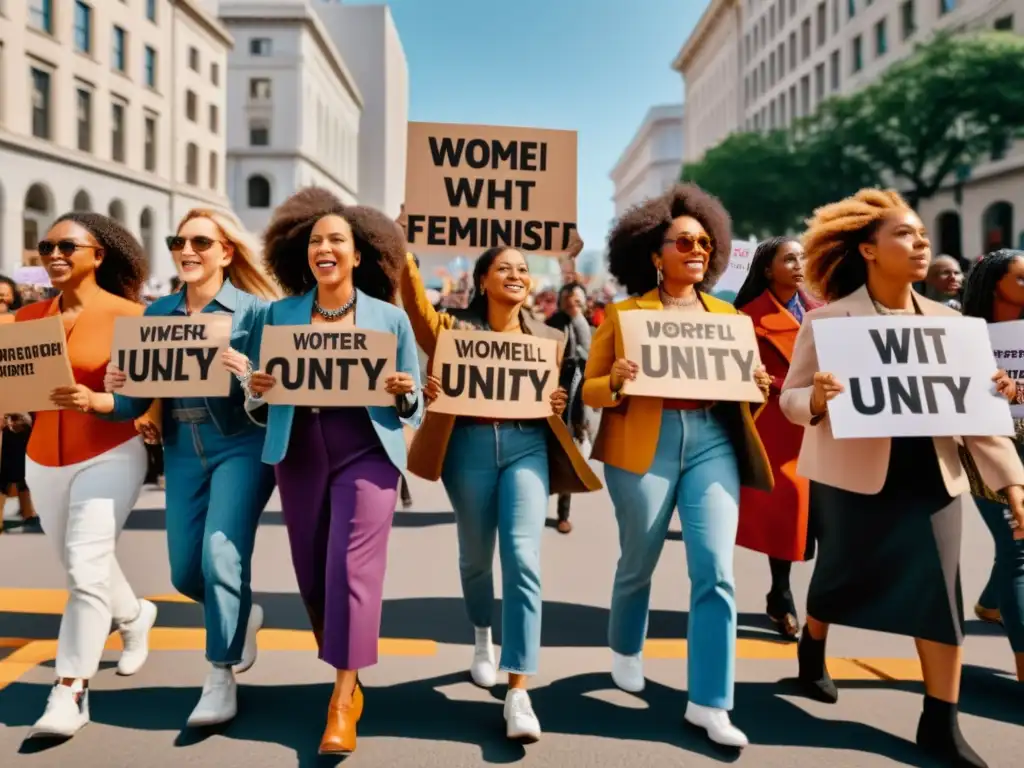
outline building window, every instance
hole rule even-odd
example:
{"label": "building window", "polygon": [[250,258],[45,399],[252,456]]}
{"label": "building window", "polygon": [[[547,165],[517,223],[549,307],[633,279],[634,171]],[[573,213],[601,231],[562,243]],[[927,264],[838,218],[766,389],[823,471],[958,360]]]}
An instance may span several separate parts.
{"label": "building window", "polygon": [[901,35],[903,40],[906,40],[916,32],[916,16],[914,0],[906,0],[901,6]]}
{"label": "building window", "polygon": [[111,121],[111,153],[112,159],[116,162],[125,162],[125,115],[126,109],[124,104],[116,102],[112,104]]}
{"label": "building window", "polygon": [[810,75],[805,75],[801,78],[800,85],[800,113],[803,118],[810,114]]}
{"label": "building window", "polygon": [[157,164],[157,119],[153,116],[146,116],[144,122],[144,157],[145,169],[150,172],[155,172]]}
{"label": "building window", "polygon": [[797,35],[795,30],[789,34],[789,70],[792,71],[796,70],[798,60]]}
{"label": "building window", "polygon": [[811,50],[811,21],[810,16],[804,19],[801,25],[801,56],[802,60],[806,60],[810,56]]}
{"label": "building window", "polygon": [[77,147],[81,152],[92,152],[92,94],[88,89],[78,88],[76,92],[77,120]]}
{"label": "building window", "polygon": [[826,2],[823,0],[818,5],[816,10],[817,40],[817,47],[821,47],[825,45],[827,37],[827,9]]}
{"label": "building window", "polygon": [[192,122],[197,122],[198,103],[198,99],[197,95],[194,91],[188,90],[186,92],[186,118]]}
{"label": "building window", "polygon": [[261,121],[253,121],[249,127],[249,142],[251,146],[269,146],[270,142],[269,137],[269,125]]}
{"label": "building window", "polygon": [[863,51],[862,36],[858,35],[852,40],[852,58],[851,56],[852,72],[855,73],[860,72],[863,67]]}
{"label": "building window", "polygon": [[770,86],[774,87],[776,80],[776,55],[774,51],[769,55],[769,82]]}
{"label": "building window", "polygon": [[217,152],[211,152],[209,156],[208,177],[209,175],[209,188],[212,190],[216,190],[218,186],[219,166],[219,160]]}
{"label": "building window", "polygon": [[777,51],[778,70],[779,78],[780,80],[784,78],[786,69],[785,68],[785,45],[784,41],[779,43]]}
{"label": "building window", "polygon": [[210,77],[212,85],[219,85],[220,75],[220,71],[218,62],[212,62],[210,70]]}
{"label": "building window", "polygon": [[847,6],[848,16],[849,19],[853,19],[856,15],[856,0],[848,0]]}
{"label": "building window", "polygon": [[785,0],[778,0],[777,11],[778,18],[780,30],[785,26]]}
{"label": "building window", "polygon": [[839,30],[840,12],[840,0],[832,0],[832,33],[837,34]]}
{"label": "building window", "polygon": [[786,127],[787,119],[786,93],[784,92],[779,95],[779,114],[780,122],[784,128]]}
{"label": "building window", "polygon": [[195,143],[189,142],[186,147],[186,183],[193,186],[198,186],[198,169],[199,157],[198,148]]}
{"label": "building window", "polygon": [[195,46],[190,46],[188,54],[189,56],[189,68],[198,73],[200,70],[200,56],[199,51]]}
{"label": "building window", "polygon": [[875,53],[876,57],[883,56],[887,51],[887,30],[886,19],[884,18],[877,22],[874,29],[875,35]]}
{"label": "building window", "polygon": [[51,139],[51,77],[50,73],[36,68],[30,69],[32,89],[32,133],[34,137],[42,139]]}
{"label": "building window", "polygon": [[271,207],[271,194],[270,183],[264,176],[258,175],[252,175],[247,181],[247,203],[249,208],[264,209]]}
{"label": "building window", "polygon": [[814,74],[815,98],[817,104],[824,100],[825,94],[825,63],[820,63],[815,66]]}
{"label": "building window", "polygon": [[74,37],[75,49],[79,52],[88,54],[91,53],[92,29],[91,7],[80,0],[76,0],[74,18]]}
{"label": "building window", "polygon": [[113,33],[112,65],[114,69],[121,72],[125,72],[127,68],[126,57],[126,40],[127,34],[125,30],[118,26],[114,26]]}
{"label": "building window", "polygon": [[250,55],[260,57],[267,57],[272,55],[272,40],[269,38],[251,38],[249,47]]}
{"label": "building window", "polygon": [[840,50],[838,49],[831,53],[830,58],[830,88],[832,92],[838,91],[840,87],[840,80],[841,76],[840,67]]}
{"label": "building window", "polygon": [[271,81],[266,78],[250,78],[249,96],[252,101],[267,101],[271,99]]}
{"label": "building window", "polygon": [[156,52],[151,46],[146,46],[144,58],[144,76],[146,85],[150,88],[155,89],[156,87],[157,73]]}
{"label": "building window", "polygon": [[36,29],[52,35],[53,29],[53,0],[29,0],[29,22],[32,27]]}
{"label": "building window", "polygon": [[795,122],[797,120],[798,112],[797,91],[797,87],[795,84],[790,87],[789,98],[791,122]]}
{"label": "building window", "polygon": [[146,16],[148,20],[155,23],[157,19],[157,0],[146,0]]}
{"label": "building window", "polygon": [[939,15],[942,16],[952,12],[957,8],[958,4],[957,0],[938,0],[939,10]]}
{"label": "building window", "polygon": [[217,105],[211,104],[209,107],[209,130],[216,135],[219,131],[219,110]]}
{"label": "building window", "polygon": [[796,13],[797,5],[797,0],[789,0],[789,17],[795,17]]}
{"label": "building window", "polygon": [[1013,31],[1014,27],[1014,20],[1013,13],[995,20],[994,25],[994,30],[1007,31]]}

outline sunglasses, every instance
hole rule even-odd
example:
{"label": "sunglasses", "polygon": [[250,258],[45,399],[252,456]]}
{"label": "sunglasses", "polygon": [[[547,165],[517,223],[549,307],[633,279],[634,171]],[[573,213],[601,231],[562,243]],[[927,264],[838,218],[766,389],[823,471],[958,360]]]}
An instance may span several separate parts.
{"label": "sunglasses", "polygon": [[207,251],[215,244],[221,242],[204,236],[198,236],[189,238],[178,236],[170,236],[166,238],[167,247],[172,253],[183,251],[188,243],[190,243],[194,252],[201,253]]}
{"label": "sunglasses", "polygon": [[59,251],[62,255],[66,257],[70,256],[80,249],[91,249],[95,250],[99,247],[80,244],[70,240],[61,240],[56,242],[44,240],[39,242],[37,247],[38,253],[42,256],[49,256],[53,254],[55,250]]}
{"label": "sunglasses", "polygon": [[680,253],[685,254],[690,253],[694,250],[695,246],[699,246],[705,253],[711,254],[713,246],[711,239],[706,235],[683,234],[673,240],[665,240],[662,244],[674,244],[676,249]]}

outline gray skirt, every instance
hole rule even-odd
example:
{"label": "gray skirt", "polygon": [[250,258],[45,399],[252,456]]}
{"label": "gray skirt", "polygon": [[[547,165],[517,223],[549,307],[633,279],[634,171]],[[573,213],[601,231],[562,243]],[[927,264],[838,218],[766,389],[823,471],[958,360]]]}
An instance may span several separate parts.
{"label": "gray skirt", "polygon": [[959,568],[963,506],[969,494],[952,498],[946,492],[931,438],[894,438],[886,483],[878,495],[859,494],[812,482],[810,490],[810,529],[817,540],[818,553],[809,589],[807,613],[818,621],[958,645],[963,641],[964,617]]}

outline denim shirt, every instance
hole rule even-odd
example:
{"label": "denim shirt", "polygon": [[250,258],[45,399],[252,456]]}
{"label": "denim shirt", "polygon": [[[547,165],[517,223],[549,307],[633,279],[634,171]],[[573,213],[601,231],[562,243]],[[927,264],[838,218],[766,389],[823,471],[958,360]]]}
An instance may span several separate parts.
{"label": "denim shirt", "polygon": [[[231,347],[249,358],[255,364],[258,359],[265,317],[270,303],[238,289],[227,279],[215,298],[203,309],[202,313],[232,314]],[[187,408],[204,408],[210,413],[210,421],[222,436],[230,436],[249,431],[262,431],[261,427],[246,413],[244,392],[236,377],[232,376],[230,396],[217,398],[186,397],[165,399],[163,411],[163,428],[165,439],[172,438],[171,433],[176,423],[171,417],[172,410]],[[114,411],[105,418],[116,421],[135,419],[147,411],[153,400],[146,398],[135,398],[114,393]],[[145,316],[187,316],[185,294],[183,290],[155,300],[145,311]],[[265,421],[259,414],[252,414],[259,421]]]}

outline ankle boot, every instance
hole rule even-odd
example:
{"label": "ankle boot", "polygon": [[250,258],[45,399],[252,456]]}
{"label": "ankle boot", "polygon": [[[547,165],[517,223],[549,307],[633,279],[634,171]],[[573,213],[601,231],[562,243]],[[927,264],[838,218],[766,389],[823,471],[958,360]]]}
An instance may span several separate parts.
{"label": "ankle boot", "polygon": [[805,626],[799,640],[798,647],[799,681],[805,693],[808,697],[824,703],[835,704],[838,700],[838,690],[827,669],[825,658],[826,640],[814,640]]}
{"label": "ankle boot", "polygon": [[950,766],[970,768],[987,768],[987,764],[967,743],[959,728],[957,705],[940,700],[926,695],[915,741],[926,753]]}
{"label": "ankle boot", "polygon": [[363,712],[364,701],[361,686],[357,683],[352,696],[351,702],[347,704],[340,704],[336,690],[333,696],[328,711],[326,726],[319,749],[319,755],[345,755],[353,753],[356,749],[357,737],[357,724]]}

